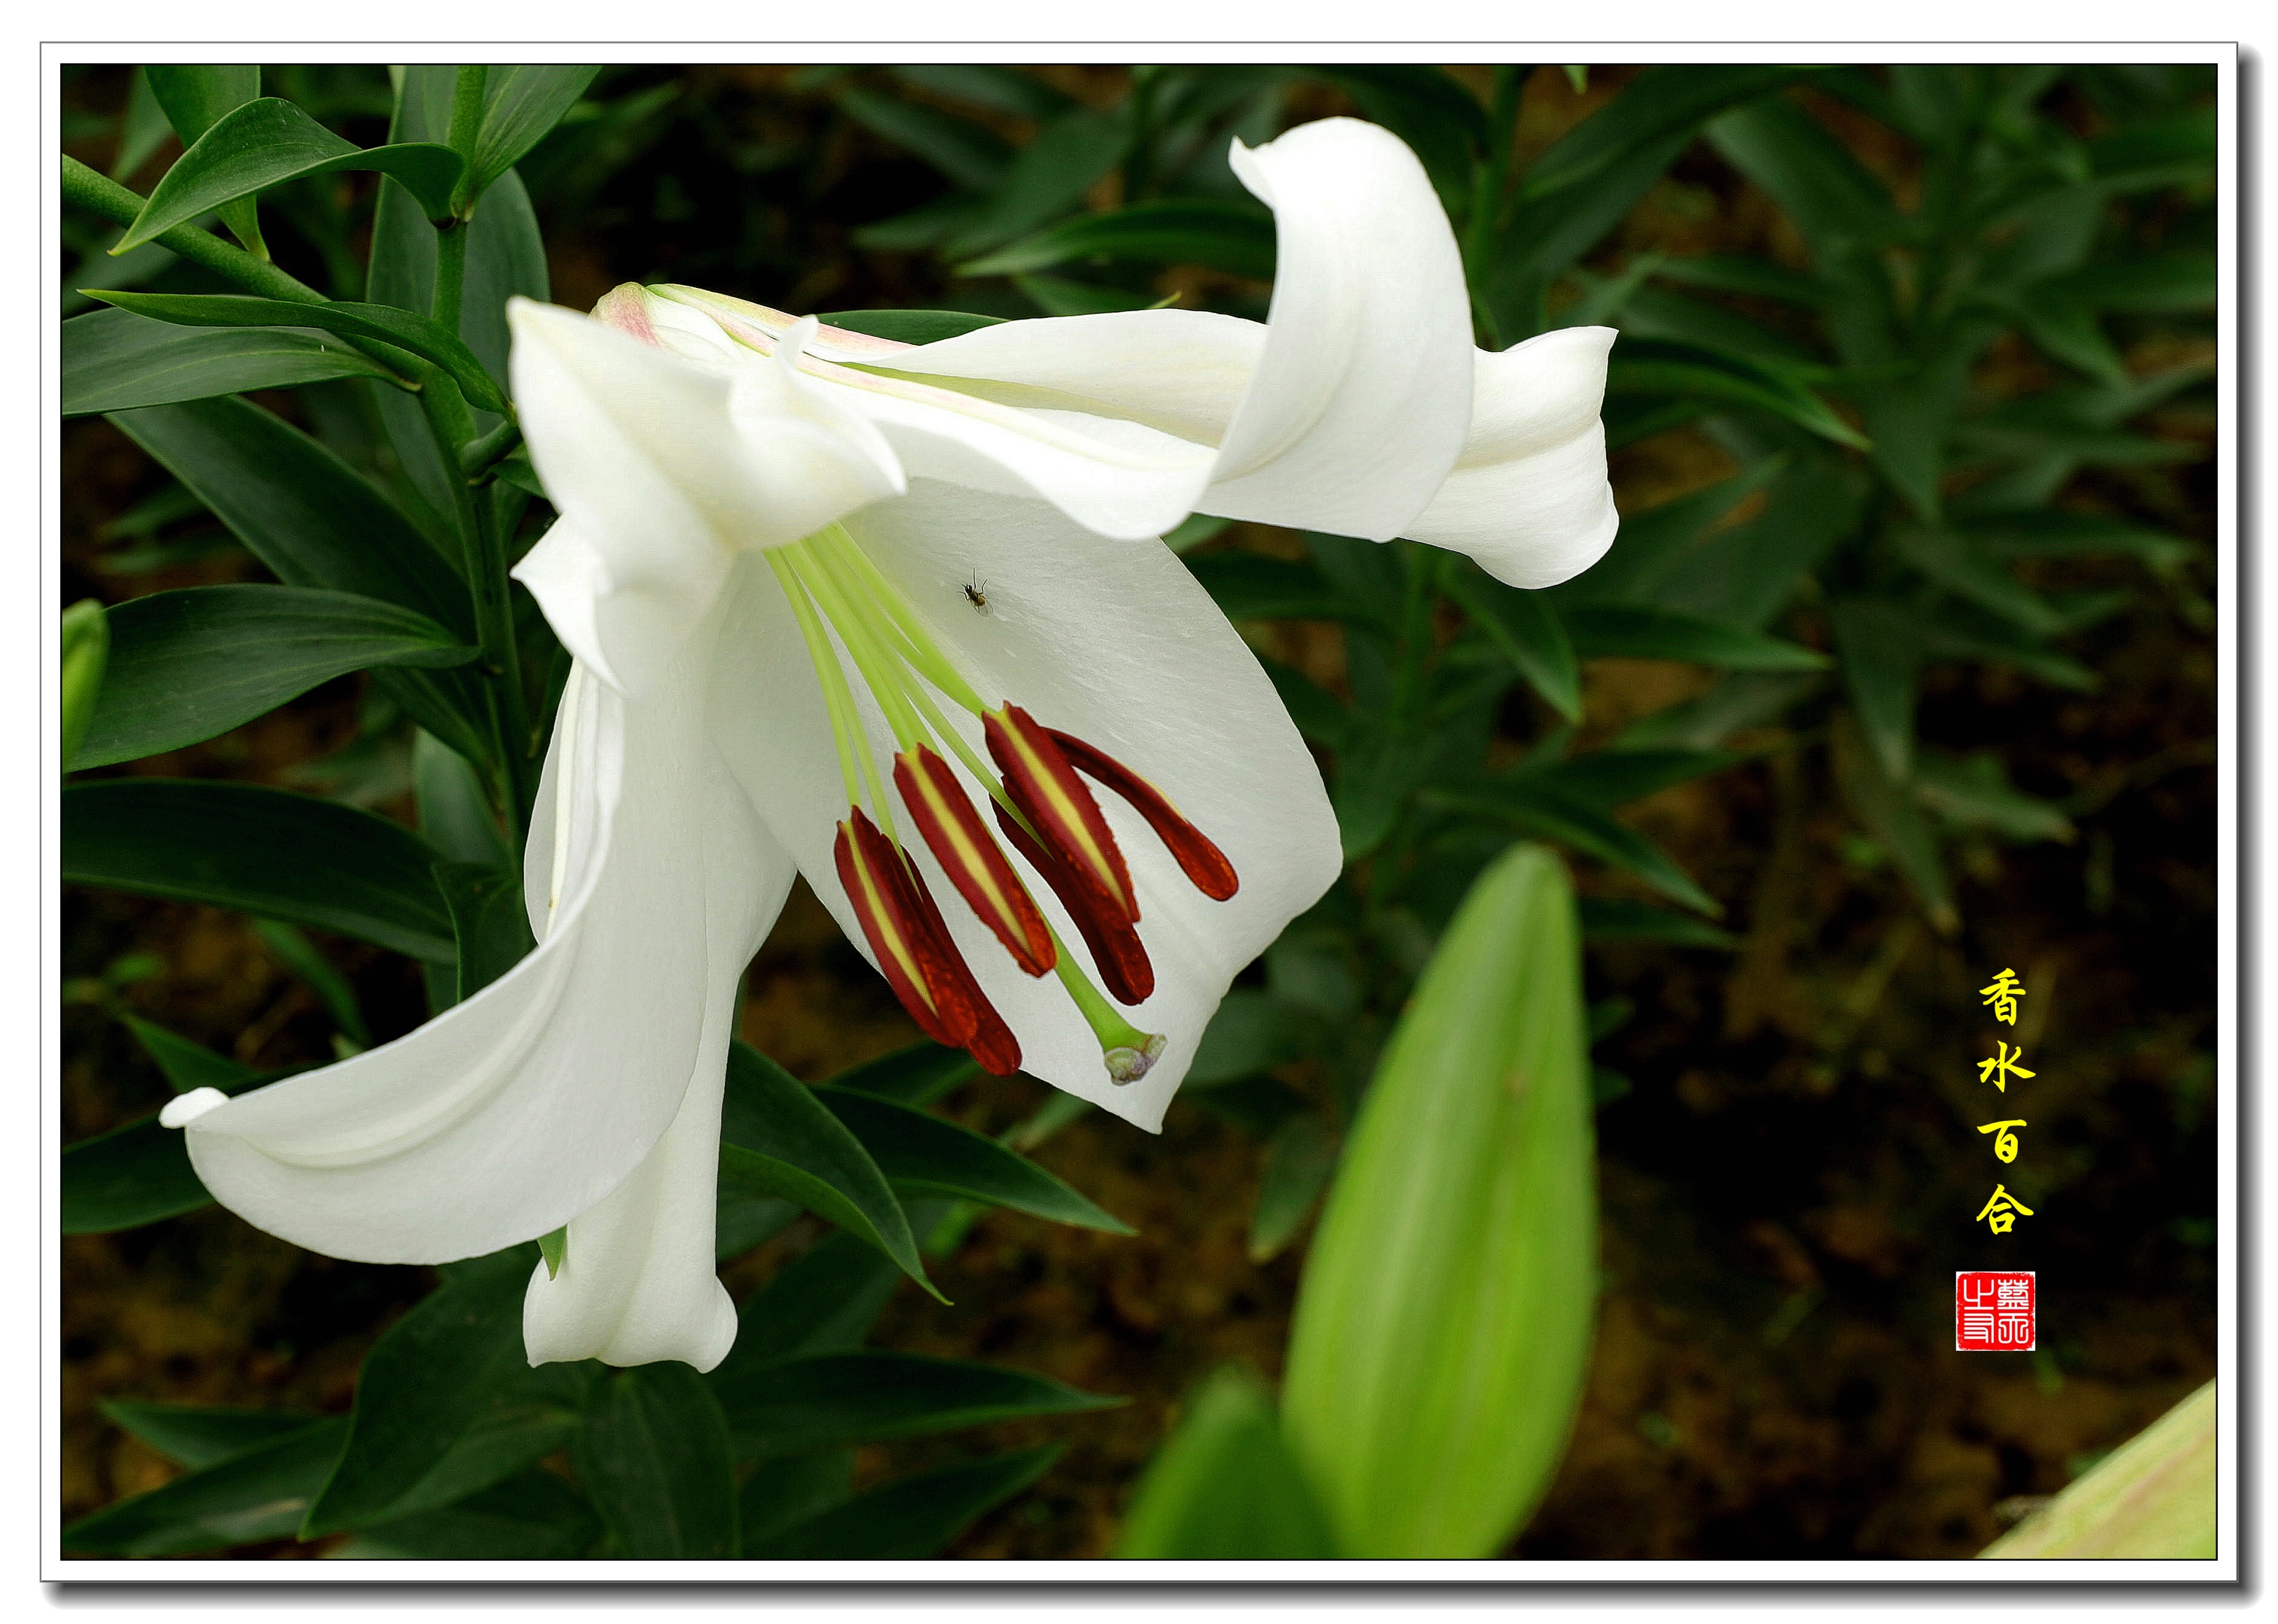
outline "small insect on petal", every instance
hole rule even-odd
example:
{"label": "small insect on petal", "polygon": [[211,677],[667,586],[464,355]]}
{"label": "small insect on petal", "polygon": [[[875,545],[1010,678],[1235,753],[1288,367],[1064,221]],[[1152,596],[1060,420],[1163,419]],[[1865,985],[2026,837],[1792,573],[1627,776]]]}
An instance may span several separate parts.
{"label": "small insect on petal", "polygon": [[1040,912],[946,762],[929,747],[920,745],[896,756],[894,781],[927,844],[958,892],[1029,976],[1041,976],[1052,968],[1056,958],[1051,933]]}
{"label": "small insect on petal", "polygon": [[1155,785],[1112,757],[1074,735],[1047,729],[1047,732],[1074,766],[1121,797],[1143,816],[1195,886],[1212,900],[1227,900],[1239,891],[1239,876],[1221,850],[1177,809]]}

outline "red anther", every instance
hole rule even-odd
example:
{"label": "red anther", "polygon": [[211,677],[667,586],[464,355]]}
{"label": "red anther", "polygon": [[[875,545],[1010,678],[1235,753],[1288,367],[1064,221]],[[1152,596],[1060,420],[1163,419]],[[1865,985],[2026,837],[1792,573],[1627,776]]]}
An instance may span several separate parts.
{"label": "red anther", "polygon": [[994,809],[1000,829],[1061,900],[1090,950],[1101,978],[1112,996],[1127,1006],[1137,1006],[1151,995],[1156,983],[1151,963],[1135,927],[1120,917],[1097,887],[1042,846],[999,806]]}
{"label": "red anther", "polygon": [[1240,879],[1229,859],[1152,784],[1087,741],[1066,732],[1045,729],[1072,765],[1117,793],[1143,816],[1194,885],[1212,900],[1225,900],[1236,894]]}
{"label": "red anther", "polygon": [[937,946],[937,986],[946,1002],[956,1001],[965,1011],[965,1035],[955,1041],[995,1076],[1010,1076],[1018,1070],[1022,1054],[1017,1039],[985,993],[951,936],[946,923],[914,862],[900,853],[894,854],[903,867],[912,900],[926,932]]}
{"label": "red anther", "polygon": [[951,1046],[967,1048],[991,1071],[1007,1076],[1019,1066],[1018,1042],[985,996],[958,949],[920,873],[859,808],[839,824],[833,852],[838,876],[882,969],[905,1008],[929,1038]]}
{"label": "red anther", "polygon": [[1056,956],[1050,929],[946,762],[921,744],[897,755],[894,771],[896,785],[927,844],[959,893],[1028,976],[1040,977],[1053,967]]}
{"label": "red anther", "polygon": [[1094,891],[1129,924],[1140,920],[1139,904],[1122,854],[1092,793],[1050,733],[1021,707],[1009,703],[982,718],[990,753],[1005,775],[1005,787],[1043,842],[1069,869],[1084,877]]}

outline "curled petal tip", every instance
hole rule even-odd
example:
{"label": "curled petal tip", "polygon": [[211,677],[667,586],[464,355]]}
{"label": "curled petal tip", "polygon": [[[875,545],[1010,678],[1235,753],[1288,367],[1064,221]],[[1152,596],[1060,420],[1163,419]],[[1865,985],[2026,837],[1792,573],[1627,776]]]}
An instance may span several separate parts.
{"label": "curled petal tip", "polygon": [[159,1114],[161,1126],[170,1129],[182,1129],[210,1111],[228,1102],[228,1096],[219,1090],[212,1087],[202,1087],[180,1095],[167,1103]]}

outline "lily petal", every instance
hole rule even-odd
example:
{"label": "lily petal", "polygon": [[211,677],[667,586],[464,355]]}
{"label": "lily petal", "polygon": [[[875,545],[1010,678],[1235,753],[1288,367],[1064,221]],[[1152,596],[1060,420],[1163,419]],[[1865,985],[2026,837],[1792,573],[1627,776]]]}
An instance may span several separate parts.
{"label": "lily petal", "polygon": [[1607,471],[1604,432],[1600,416],[1614,328],[1573,327],[1547,333],[1499,353],[1477,354],[1472,429],[1457,466],[1424,513],[1403,532],[1418,541],[1468,554],[1495,577],[1513,586],[1539,589],[1569,578],[1594,564],[1610,545],[1619,524]]}
{"label": "lily petal", "polygon": [[539,1263],[530,1282],[524,1308],[525,1348],[531,1364],[593,1358],[620,1367],[676,1360],[707,1371],[723,1359],[737,1334],[735,1306],[717,1280],[715,1242],[720,1122],[727,1053],[738,1000],[741,974],[778,911],[793,869],[789,858],[752,815],[746,799],[715,759],[710,766],[705,837],[707,877],[740,864],[753,871],[715,892],[744,906],[709,908],[705,916],[707,964],[738,968],[709,982],[691,1083],[669,1130],[628,1177],[602,1201],[569,1222],[565,1256],[557,1275]]}
{"label": "lily petal", "polygon": [[[1254,656],[1181,563],[1158,543],[1112,541],[1079,528],[1050,507],[914,479],[907,497],[852,515],[846,527],[984,697],[1016,700],[1044,725],[1079,735],[1146,777],[1219,846],[1241,877],[1237,896],[1214,902],[1196,891],[1137,811],[1111,795],[1102,806],[1129,865],[1158,986],[1128,1018],[1168,1039],[1165,1053],[1140,1082],[1119,1087],[1105,1073],[1098,1042],[1057,984],[1024,975],[984,924],[961,906],[943,908],[955,942],[1020,1041],[1025,1070],[1154,1131],[1229,981],[1334,882],[1342,863],[1337,828],[1315,764]],[[754,805],[858,947],[864,938],[835,873],[830,844],[844,807],[829,724],[790,612],[771,577],[748,570],[738,575],[720,647],[715,739]],[[1039,876],[1028,889],[1078,961],[1092,970],[1073,922]],[[858,703],[880,761],[895,748],[883,721],[858,689]],[[911,852],[940,897],[954,894],[921,841]],[[961,585],[976,576],[990,582],[986,615],[967,605]],[[956,711],[949,720],[986,760],[981,724]],[[767,706],[730,701],[737,695],[770,695]]]}
{"label": "lily petal", "polygon": [[707,831],[704,714],[709,632],[700,627],[639,701],[589,681],[560,723],[525,878],[557,902],[537,949],[501,979],[401,1038],[350,1060],[247,1093],[195,1116],[184,1130],[193,1165],[218,1201],[259,1228],[310,1249],[363,1262],[435,1263],[486,1252],[544,1234],[595,1207],[632,1171],[673,1122],[704,1053],[707,1011],[729,998],[747,957],[718,958],[705,920],[772,916],[789,883],[790,868],[752,848],[719,849]]}
{"label": "lily petal", "polygon": [[1235,143],[1231,160],[1238,177],[1275,211],[1279,266],[1266,327],[1202,312],[1142,311],[1005,323],[882,359],[898,372],[995,381],[1051,393],[1003,398],[1028,407],[1067,406],[1120,416],[1219,448],[1211,487],[1196,505],[1208,513],[1384,540],[1402,533],[1432,500],[1464,448],[1473,382],[1469,308],[1458,249],[1430,181],[1407,146],[1380,127],[1347,118],[1308,123],[1254,150]]}
{"label": "lily petal", "polygon": [[798,348],[812,326],[788,335],[776,364],[729,369],[703,366],[588,318],[523,299],[509,301],[513,382],[532,457],[549,494],[590,555],[575,563],[543,557],[517,571],[532,586],[623,601],[610,615],[592,617],[597,642],[572,649],[609,686],[635,693],[712,607],[738,550],[796,540],[857,506],[901,490],[903,473],[879,433],[834,395],[800,376]]}

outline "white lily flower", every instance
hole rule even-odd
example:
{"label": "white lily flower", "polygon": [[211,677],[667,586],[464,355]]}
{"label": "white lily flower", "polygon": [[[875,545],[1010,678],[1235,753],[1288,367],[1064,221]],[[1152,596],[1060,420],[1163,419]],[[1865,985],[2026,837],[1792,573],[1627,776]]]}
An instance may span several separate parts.
{"label": "white lily flower", "polygon": [[1005,1073],[1019,1067],[1153,1131],[1227,985],[1340,872],[1339,833],[1312,760],[1248,647],[1158,536],[1192,510],[1463,549],[1504,579],[1537,586],[1586,568],[1613,534],[1598,409],[1609,332],[1556,332],[1496,356],[1474,352],[1454,238],[1413,155],[1375,126],[1332,119],[1234,157],[1238,174],[1276,211],[1280,270],[1267,324],[1173,310],[1008,323],[922,348],[896,345],[690,288],[618,289],[588,317],[515,301],[512,378],[529,448],[562,517],[516,569],[573,656],[524,865],[536,950],[501,980],[394,1044],[230,1100],[184,1097],[168,1112],[216,1198],[260,1227],[317,1251],[363,1260],[435,1263],[570,1229],[560,1274],[534,1273],[524,1317],[530,1358],[717,1363],[734,1336],[734,1313],[713,1271],[714,1185],[724,1061],[741,976],[799,872],[928,1032]]}

